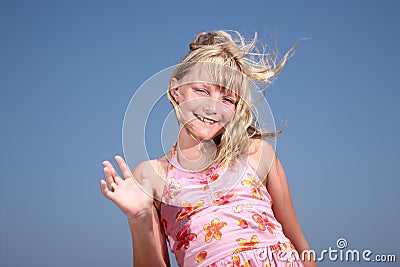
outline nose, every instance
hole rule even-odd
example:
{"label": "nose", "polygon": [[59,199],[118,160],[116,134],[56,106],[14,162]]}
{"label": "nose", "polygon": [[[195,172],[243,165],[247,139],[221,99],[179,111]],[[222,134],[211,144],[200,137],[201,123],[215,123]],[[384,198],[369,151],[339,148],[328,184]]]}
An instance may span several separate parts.
{"label": "nose", "polygon": [[216,100],[212,99],[208,99],[207,101],[204,101],[203,106],[203,110],[206,115],[212,115],[217,113],[217,104],[218,104]]}

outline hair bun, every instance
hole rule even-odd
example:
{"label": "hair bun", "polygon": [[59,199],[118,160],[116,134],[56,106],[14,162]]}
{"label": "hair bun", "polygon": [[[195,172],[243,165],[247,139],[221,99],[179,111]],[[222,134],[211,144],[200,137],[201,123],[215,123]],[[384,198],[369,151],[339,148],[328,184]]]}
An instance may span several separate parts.
{"label": "hair bun", "polygon": [[233,42],[232,38],[228,35],[220,31],[216,31],[218,32],[211,32],[213,33],[207,32],[203,32],[197,35],[193,41],[191,42],[189,46],[191,51],[195,50],[203,46],[215,45],[219,45],[228,43]]}

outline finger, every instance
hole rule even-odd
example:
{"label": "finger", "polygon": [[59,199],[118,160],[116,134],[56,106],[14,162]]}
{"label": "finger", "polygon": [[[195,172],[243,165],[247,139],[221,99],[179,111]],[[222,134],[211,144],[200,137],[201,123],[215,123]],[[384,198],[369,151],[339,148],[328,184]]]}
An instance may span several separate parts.
{"label": "finger", "polygon": [[106,167],[110,170],[110,174],[112,179],[112,181],[110,180],[108,184],[111,185],[109,184],[113,181],[117,184],[119,184],[122,180],[117,172],[114,168],[112,164],[110,162],[106,161],[105,162],[104,160],[103,165]]}
{"label": "finger", "polygon": [[111,191],[114,192],[115,192],[116,188],[117,188],[117,184],[113,182],[110,186]]}
{"label": "finger", "polygon": [[[104,161],[103,164],[105,167],[109,168],[111,173],[112,179],[112,180],[118,184],[122,181],[122,180],[119,175],[117,171],[114,168],[112,164],[108,161]],[[110,186],[110,183],[109,184]]]}
{"label": "finger", "polygon": [[119,176],[119,175],[115,169],[114,168],[112,164],[108,161],[103,161],[103,163],[104,167],[108,167],[110,169],[113,176]]}
{"label": "finger", "polygon": [[108,187],[112,186],[110,185],[115,182],[115,178],[112,174],[112,172],[108,167],[104,167],[104,175],[106,179],[108,186]]}
{"label": "finger", "polygon": [[106,181],[102,180],[100,181],[101,189],[101,190],[104,196],[111,200],[113,200],[114,196],[113,192],[110,191],[107,186]]}
{"label": "finger", "polygon": [[133,178],[133,176],[129,168],[123,158],[119,156],[115,156],[115,159],[125,179],[132,178]]}

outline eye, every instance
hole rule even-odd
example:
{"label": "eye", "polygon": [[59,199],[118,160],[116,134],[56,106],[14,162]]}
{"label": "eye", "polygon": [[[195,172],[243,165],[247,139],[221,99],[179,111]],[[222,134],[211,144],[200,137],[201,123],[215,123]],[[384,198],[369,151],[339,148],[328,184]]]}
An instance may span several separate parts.
{"label": "eye", "polygon": [[223,101],[229,104],[236,105],[236,100],[232,98],[228,97],[224,97],[226,98],[223,98]]}
{"label": "eye", "polygon": [[202,88],[195,88],[195,90],[197,93],[204,94],[208,94],[208,91],[206,89]]}
{"label": "eye", "polygon": [[234,101],[232,99],[228,98],[224,98],[224,101],[228,102],[232,104],[234,104]]}

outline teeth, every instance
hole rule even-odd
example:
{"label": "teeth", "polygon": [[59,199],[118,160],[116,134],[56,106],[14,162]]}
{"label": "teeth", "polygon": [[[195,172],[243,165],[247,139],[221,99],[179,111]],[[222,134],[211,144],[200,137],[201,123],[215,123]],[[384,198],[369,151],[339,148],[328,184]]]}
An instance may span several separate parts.
{"label": "teeth", "polygon": [[198,116],[199,119],[204,122],[210,124],[212,124],[216,121],[212,120],[206,118],[200,117]]}

